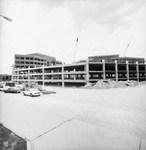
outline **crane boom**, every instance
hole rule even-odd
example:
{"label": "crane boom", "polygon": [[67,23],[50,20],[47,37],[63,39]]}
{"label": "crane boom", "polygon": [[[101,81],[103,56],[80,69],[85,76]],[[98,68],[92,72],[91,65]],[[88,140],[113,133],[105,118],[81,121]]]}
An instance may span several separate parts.
{"label": "crane boom", "polygon": [[126,53],[128,49],[129,45],[130,44],[127,44],[124,54],[124,58],[126,55]]}
{"label": "crane boom", "polygon": [[81,31],[81,30],[80,28],[76,41],[74,53],[73,62],[75,62],[75,60],[77,49],[79,38]]}
{"label": "crane boom", "polygon": [[128,47],[129,47],[132,40],[133,36],[132,36],[129,42],[129,44],[128,42],[124,53],[124,58],[126,55],[126,51],[127,53]]}

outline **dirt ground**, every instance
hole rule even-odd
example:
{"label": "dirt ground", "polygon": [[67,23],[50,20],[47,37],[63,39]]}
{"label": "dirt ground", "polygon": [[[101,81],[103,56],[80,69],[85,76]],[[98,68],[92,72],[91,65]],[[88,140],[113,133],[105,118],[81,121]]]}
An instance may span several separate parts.
{"label": "dirt ground", "polygon": [[0,125],[0,150],[26,150],[27,148],[26,141],[15,134],[10,130],[6,128],[1,124]]}

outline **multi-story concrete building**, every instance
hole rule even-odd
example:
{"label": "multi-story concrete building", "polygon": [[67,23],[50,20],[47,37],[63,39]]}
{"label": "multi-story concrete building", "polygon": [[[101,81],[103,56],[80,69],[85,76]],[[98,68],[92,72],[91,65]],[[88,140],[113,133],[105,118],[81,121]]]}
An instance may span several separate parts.
{"label": "multi-story concrete building", "polygon": [[135,80],[138,81],[146,81],[146,65],[143,58],[132,58],[128,59],[127,57],[123,58],[122,59],[122,60],[126,60],[126,62],[121,61],[120,57],[113,58],[113,56],[108,62],[107,56],[105,56],[105,60],[103,56],[102,57],[102,61],[94,60],[94,62],[91,58],[83,61],[71,64],[66,64],[50,66],[44,66],[36,67],[32,68],[14,69],[12,75],[12,80],[16,82],[37,82],[40,84],[44,85],[55,84],[63,86],[69,85],[76,86],[81,86],[86,84],[89,82],[97,82],[97,80],[106,79],[111,79],[117,81]]}
{"label": "multi-story concrete building", "polygon": [[105,62],[113,62],[113,59],[118,59],[119,57],[119,55],[117,54],[113,55],[109,55],[97,56],[89,56],[88,58],[90,62],[102,62],[103,58]]}
{"label": "multi-story concrete building", "polygon": [[116,59],[118,63],[126,63],[127,60],[129,63],[136,63],[136,62],[140,63],[144,63],[145,62],[144,58],[132,57],[119,57],[119,55],[117,54],[115,55],[107,55],[103,56],[105,55],[101,56],[92,56],[88,57],[89,61],[92,62],[102,62],[103,58],[105,61],[106,62],[114,62]]}
{"label": "multi-story concrete building", "polygon": [[33,53],[31,54],[23,55],[19,54],[15,54],[15,62],[14,67],[17,68],[28,68],[28,67],[32,68],[36,66],[42,66],[42,65],[46,66],[53,65],[58,65],[63,63],[61,61],[57,61],[55,57],[49,56],[43,54],[37,53]]}

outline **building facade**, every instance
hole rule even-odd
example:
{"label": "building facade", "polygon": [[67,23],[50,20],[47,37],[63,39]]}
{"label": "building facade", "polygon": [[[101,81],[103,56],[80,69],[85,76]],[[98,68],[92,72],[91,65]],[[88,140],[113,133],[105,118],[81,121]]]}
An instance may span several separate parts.
{"label": "building facade", "polygon": [[113,55],[109,55],[97,56],[89,56],[88,59],[90,62],[102,62],[103,58],[105,62],[114,62],[113,59],[118,59],[119,57],[119,55],[117,54]]}
{"label": "building facade", "polygon": [[[90,82],[96,82],[99,80],[111,79],[117,81],[135,80],[136,81],[146,81],[146,66],[145,62],[139,61],[142,59],[140,58],[130,58],[129,62],[127,57],[125,62],[120,62],[120,57],[118,58],[114,58],[106,62],[104,58],[101,62],[94,60],[88,59],[85,61],[80,62],[71,64],[65,64],[50,66],[44,66],[36,67],[32,68],[14,69],[12,73],[12,80],[19,83],[26,82],[38,82],[39,84],[46,85],[50,85],[55,84],[59,86],[69,86],[67,85],[76,86],[81,86],[85,85]],[[132,59],[133,61],[130,60]]]}
{"label": "building facade", "polygon": [[58,65],[63,63],[61,61],[57,61],[55,57],[50,56],[38,53],[33,53],[31,54],[23,55],[17,54],[16,53],[14,58],[15,60],[14,68],[30,68],[28,67],[32,68],[38,66],[36,67],[44,65],[45,66],[54,65]]}

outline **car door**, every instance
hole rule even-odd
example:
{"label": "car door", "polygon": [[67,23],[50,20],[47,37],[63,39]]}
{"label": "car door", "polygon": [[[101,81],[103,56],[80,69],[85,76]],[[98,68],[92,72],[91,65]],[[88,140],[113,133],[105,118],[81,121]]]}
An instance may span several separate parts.
{"label": "car door", "polygon": [[34,89],[30,89],[29,91],[29,95],[34,95]]}

